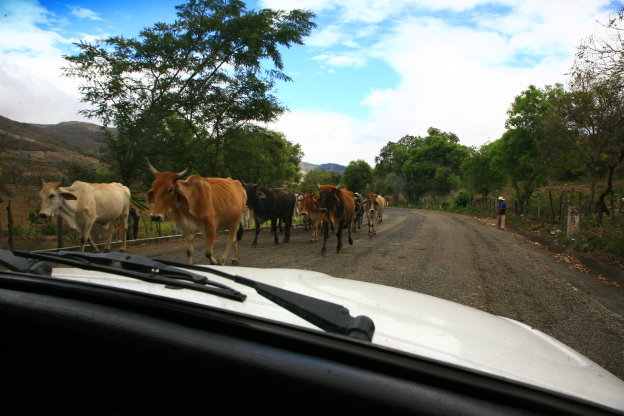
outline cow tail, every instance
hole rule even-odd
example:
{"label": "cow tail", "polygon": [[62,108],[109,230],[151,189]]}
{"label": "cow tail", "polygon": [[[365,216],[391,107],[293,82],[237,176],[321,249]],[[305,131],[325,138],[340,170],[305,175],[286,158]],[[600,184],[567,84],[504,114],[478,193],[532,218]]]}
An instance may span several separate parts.
{"label": "cow tail", "polygon": [[242,238],[244,231],[242,223],[240,225],[239,223],[239,228],[237,232],[237,239],[239,242]]}

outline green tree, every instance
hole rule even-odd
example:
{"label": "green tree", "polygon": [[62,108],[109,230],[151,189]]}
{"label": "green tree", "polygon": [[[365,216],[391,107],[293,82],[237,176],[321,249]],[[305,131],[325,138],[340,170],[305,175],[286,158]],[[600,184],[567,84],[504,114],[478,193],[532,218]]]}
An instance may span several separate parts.
{"label": "green tree", "polygon": [[327,171],[316,169],[312,169],[304,175],[304,177],[300,187],[300,192],[305,193],[314,193],[318,192],[318,185],[338,185],[341,180],[341,175],[337,172],[331,171]]}
{"label": "green tree", "polygon": [[82,100],[90,104],[90,108],[81,112],[86,116],[99,119],[104,125],[117,127],[117,133],[108,137],[108,157],[125,182],[131,181],[143,167],[142,161],[156,136],[166,136],[171,125],[183,121],[190,136],[184,136],[182,148],[169,148],[167,155],[180,155],[192,149],[206,154],[203,169],[216,176],[221,175],[219,161],[222,156],[228,129],[255,121],[267,122],[275,119],[285,109],[271,93],[276,80],[291,81],[284,72],[280,49],[301,43],[315,26],[312,12],[297,10],[288,12],[265,9],[257,11],[247,9],[244,2],[237,0],[190,0],[177,7],[177,19],[172,23],[157,23],[141,32],[138,38],[132,39],[116,36],[92,43],[83,42],[76,44],[80,51],[77,55],[65,57],[69,65],[64,71],[67,76],[81,78],[85,83],[81,86]]}
{"label": "green tree", "polygon": [[514,188],[517,202],[517,211],[522,212],[528,211],[528,202],[536,187],[545,184],[553,165],[552,161],[555,156],[555,149],[551,146],[552,140],[552,130],[546,127],[547,115],[556,107],[558,100],[564,93],[562,85],[558,84],[541,89],[532,85],[516,97],[509,110],[506,125],[507,130],[501,138],[500,151],[494,156],[493,163],[496,169],[507,174]]}
{"label": "green tree", "polygon": [[[612,190],[613,175],[617,167],[624,159],[624,94],[621,80],[615,75],[610,78],[598,77],[590,72],[575,72],[570,85],[571,91],[562,98],[561,110],[564,120],[570,147],[575,150],[583,162],[590,187],[590,195],[589,200],[590,208],[595,200],[601,208],[600,214],[607,209],[604,199]],[[607,188],[595,199],[595,191],[597,182],[606,177],[607,181]]]}
{"label": "green tree", "polygon": [[491,192],[499,190],[507,183],[507,178],[506,174],[496,169],[492,161],[498,150],[501,142],[497,141],[482,145],[479,149],[470,148],[468,155],[462,162],[461,168],[462,178],[467,186],[474,192],[482,195],[485,200]]}
{"label": "green tree", "polygon": [[345,186],[350,190],[354,192],[358,192],[362,194],[366,192],[368,188],[370,188],[372,184],[373,174],[373,169],[365,160],[357,160],[349,163],[344,172],[342,179]]}
{"label": "green tree", "polygon": [[261,179],[262,186],[281,187],[284,182],[299,183],[300,176],[298,167],[303,155],[299,144],[294,144],[285,139],[283,134],[263,128],[255,127],[243,127],[230,130],[224,139],[225,148],[223,157],[224,175],[254,183]]}
{"label": "green tree", "polygon": [[395,143],[390,142],[380,150],[380,155],[376,157],[376,170],[380,176],[385,177],[387,183],[402,187],[402,191],[410,202],[417,203],[424,195],[445,195],[458,186],[461,164],[469,150],[464,146],[459,144],[457,136],[452,133],[447,133],[435,128],[430,128],[426,137],[405,136]]}

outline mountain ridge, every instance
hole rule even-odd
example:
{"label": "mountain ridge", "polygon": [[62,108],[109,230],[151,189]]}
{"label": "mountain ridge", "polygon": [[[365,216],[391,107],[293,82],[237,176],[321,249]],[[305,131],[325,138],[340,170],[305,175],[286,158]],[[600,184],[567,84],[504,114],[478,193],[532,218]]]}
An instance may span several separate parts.
{"label": "mountain ridge", "polygon": [[[99,151],[105,144],[105,136],[103,127],[94,123],[75,121],[67,121],[54,124],[24,123],[12,120],[0,114],[0,162],[5,168],[5,175],[17,176],[27,174],[48,178],[54,178],[62,174],[60,167],[65,163],[84,163],[101,168],[105,166],[99,159]],[[332,171],[343,173],[345,166],[334,163],[313,164],[301,161],[299,167],[303,175],[313,169]],[[112,132],[116,129],[107,129]]]}

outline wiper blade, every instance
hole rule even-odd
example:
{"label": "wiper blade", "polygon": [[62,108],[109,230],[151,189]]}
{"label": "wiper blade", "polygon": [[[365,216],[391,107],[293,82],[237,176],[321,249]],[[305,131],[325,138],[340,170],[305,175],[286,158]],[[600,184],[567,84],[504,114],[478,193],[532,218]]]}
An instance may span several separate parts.
{"label": "wiper blade", "polygon": [[196,265],[183,264],[167,260],[158,260],[163,263],[171,266],[187,268],[193,270],[208,272],[226,278],[255,289],[257,293],[288,310],[296,315],[328,332],[347,336],[371,342],[375,329],[374,321],[367,316],[352,317],[348,309],[341,305],[255,281],[241,276],[228,273],[208,267]]}
{"label": "wiper blade", "polygon": [[[246,299],[246,295],[226,285],[212,281],[204,276],[176,268],[146,257],[116,252],[108,253],[92,253],[65,251],[53,252],[25,252],[13,251],[14,255],[19,257],[43,260],[75,267],[82,269],[98,271],[121,275],[152,283],[161,284],[168,287],[189,289],[212,294],[242,302]],[[15,270],[16,262],[11,269]]]}
{"label": "wiper blade", "polygon": [[[207,272],[255,289],[257,293],[325,331],[371,342],[375,329],[374,321],[366,316],[351,317],[349,310],[341,305],[255,281],[241,276],[202,266],[185,264],[167,260],[155,260],[147,257],[122,253],[92,253],[65,251],[57,252],[12,252],[16,256],[43,260],[89,270],[93,270],[122,275],[153,283],[163,284],[167,286],[196,290],[214,294],[243,302],[247,296],[225,285],[210,280],[206,277],[189,272],[188,270]],[[32,262],[17,262],[24,271],[33,266]],[[12,264],[14,271],[18,265]]]}

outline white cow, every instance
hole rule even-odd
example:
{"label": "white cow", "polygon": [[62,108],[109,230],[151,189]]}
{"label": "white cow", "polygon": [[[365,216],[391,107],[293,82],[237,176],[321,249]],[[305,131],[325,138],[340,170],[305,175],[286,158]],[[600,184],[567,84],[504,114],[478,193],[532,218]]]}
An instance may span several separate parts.
{"label": "white cow", "polygon": [[121,251],[126,251],[126,233],[128,222],[130,199],[130,190],[125,186],[119,183],[90,183],[75,181],[70,187],[64,187],[58,182],[42,182],[42,188],[40,192],[41,205],[40,216],[45,217],[60,215],[68,224],[71,228],[77,230],[81,235],[81,251],[83,251],[88,240],[95,251],[99,251],[90,234],[92,228],[95,223],[101,224],[108,233],[104,250],[109,251],[114,229],[111,225],[117,218],[121,218],[123,241]]}

